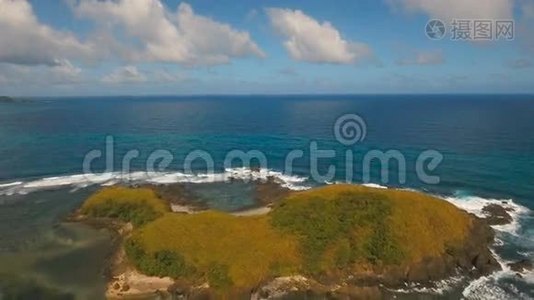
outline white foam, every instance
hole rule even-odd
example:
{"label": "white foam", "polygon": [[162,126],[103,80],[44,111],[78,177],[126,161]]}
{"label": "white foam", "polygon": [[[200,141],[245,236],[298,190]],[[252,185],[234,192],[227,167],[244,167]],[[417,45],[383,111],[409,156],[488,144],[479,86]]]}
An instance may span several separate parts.
{"label": "white foam", "polygon": [[[517,276],[516,272],[512,271],[508,265],[512,261],[508,261],[499,256],[494,249],[490,249],[500,265],[502,270],[498,271],[486,276],[483,276],[471,282],[462,292],[463,296],[467,299],[531,299],[510,285],[505,291],[499,281],[505,278],[512,278],[516,280],[522,280],[530,283],[534,283],[534,273],[530,271],[522,273],[522,279]],[[512,218],[512,223],[504,225],[497,225],[491,226],[498,232],[507,233],[518,236],[521,225],[521,219],[528,216],[531,212],[528,208],[518,204],[510,199],[486,199],[478,196],[462,195],[454,197],[445,197],[444,199],[452,203],[458,207],[479,217],[484,218],[488,216],[481,209],[490,204],[496,204],[505,208]],[[500,246],[504,245],[505,236],[498,236],[495,239],[494,246]]]}
{"label": "white foam", "polygon": [[511,270],[506,261],[502,260],[496,253],[493,253],[503,269],[486,276],[483,276],[473,281],[463,290],[462,295],[467,299],[490,299],[501,300],[509,299],[513,300],[518,299],[531,299],[533,298],[519,291],[516,287],[508,284],[506,290],[502,288],[502,283],[500,282],[502,279],[511,278],[517,280],[522,280],[530,284],[534,283],[534,273],[530,271],[525,272],[521,274],[522,279],[517,276],[515,272]]}
{"label": "white foam", "polygon": [[0,184],[0,188],[4,188],[16,186],[23,184],[23,182],[19,181],[15,182],[3,184]]}
{"label": "white foam", "polygon": [[471,282],[464,290],[461,294],[467,299],[486,299],[490,300],[493,299],[498,300],[511,299],[510,295],[504,290],[496,284],[496,279],[494,274],[487,276],[483,276]]}
{"label": "white foam", "polygon": [[442,198],[443,199],[468,212],[472,213],[481,218],[489,217],[483,212],[483,208],[491,204],[495,204],[504,208],[512,218],[512,222],[504,225],[495,225],[491,227],[496,230],[512,234],[517,235],[520,228],[520,224],[519,221],[521,217],[531,213],[530,209],[516,203],[511,199],[488,199],[476,196],[463,195],[465,196],[449,197]]}
{"label": "white foam", "polygon": [[463,290],[462,295],[467,299],[512,299],[510,295],[503,289],[499,285],[497,281],[501,278],[505,277],[510,275],[510,269],[504,260],[495,253],[495,251],[491,250],[493,255],[501,266],[502,270],[493,273],[489,275],[480,277],[470,282],[468,286]]}
{"label": "white foam", "polygon": [[308,178],[291,175],[287,175],[280,172],[267,169],[261,169],[257,171],[246,168],[232,168],[230,169],[225,169],[225,174],[231,178],[243,180],[264,181],[268,180],[270,178],[274,178],[275,182],[279,183],[283,187],[293,190],[303,190],[310,189],[311,186],[303,184]]}
{"label": "white foam", "polygon": [[253,170],[246,168],[230,168],[221,173],[209,174],[189,174],[178,172],[135,172],[124,174],[116,172],[112,172],[100,174],[81,174],[49,177],[26,182],[19,181],[0,185],[0,195],[4,195],[25,194],[36,191],[68,187],[73,191],[82,188],[94,185],[104,186],[108,186],[120,183],[146,183],[161,184],[184,183],[204,183],[223,182],[229,180],[260,181],[265,181],[272,177],[276,182],[282,186],[292,190],[304,190],[312,187],[304,184],[308,178],[284,174],[281,172],[265,169]]}
{"label": "white foam", "polygon": [[365,183],[361,185],[372,188],[383,189],[387,189],[388,187],[373,183]]}
{"label": "white foam", "polygon": [[406,284],[406,288],[396,289],[391,291],[398,293],[416,293],[435,294],[442,295],[446,292],[451,290],[455,288],[464,281],[464,276],[453,276],[443,280],[432,282],[427,286],[422,286],[414,283]]}

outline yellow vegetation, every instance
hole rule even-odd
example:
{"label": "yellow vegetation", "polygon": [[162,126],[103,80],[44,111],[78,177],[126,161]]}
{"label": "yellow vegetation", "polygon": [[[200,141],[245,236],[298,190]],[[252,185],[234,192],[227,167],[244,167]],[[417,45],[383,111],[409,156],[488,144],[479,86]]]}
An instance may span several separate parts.
{"label": "yellow vegetation", "polygon": [[165,213],[170,211],[169,204],[157,197],[153,190],[146,188],[141,188],[135,189],[118,186],[102,189],[94,194],[86,200],[81,209],[81,213],[94,217],[103,217],[116,218],[126,222],[131,222],[135,225],[142,225],[154,220]]}
{"label": "yellow vegetation", "polygon": [[171,250],[181,254],[187,262],[194,265],[198,272],[203,273],[207,272],[213,263],[227,266],[229,275],[235,287],[250,287],[255,285],[275,271],[281,273],[276,275],[283,275],[297,271],[300,264],[298,243],[295,238],[280,233],[270,226],[268,216],[238,217],[219,212],[211,211],[190,215],[167,214],[136,232],[134,238],[139,239],[147,251],[152,253],[162,250]]}
{"label": "yellow vegetation", "polygon": [[[366,195],[386,199],[390,205],[391,211],[387,219],[388,228],[392,231],[393,236],[404,254],[404,262],[416,262],[426,256],[437,256],[444,253],[448,246],[454,246],[462,243],[466,237],[471,226],[471,219],[466,212],[459,209],[449,202],[418,192],[405,190],[385,189],[379,189],[356,185],[331,185],[323,187],[296,193],[289,197],[287,201],[304,201],[316,197],[329,201],[336,201],[341,194]],[[354,228],[354,230],[367,230],[363,228]]]}

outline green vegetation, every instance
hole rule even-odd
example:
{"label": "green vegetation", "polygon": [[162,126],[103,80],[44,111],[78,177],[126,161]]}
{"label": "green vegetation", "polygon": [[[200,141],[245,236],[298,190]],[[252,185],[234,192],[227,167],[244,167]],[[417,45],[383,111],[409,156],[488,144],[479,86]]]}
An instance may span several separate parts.
{"label": "green vegetation", "polygon": [[207,275],[208,281],[213,288],[220,289],[224,289],[228,288],[232,286],[233,282],[229,275],[229,270],[228,266],[214,262],[214,263],[210,264]]}
{"label": "green vegetation", "polygon": [[[337,263],[346,265],[351,262],[355,262],[363,254],[365,258],[372,262],[382,261],[386,263],[397,263],[403,258],[403,254],[398,244],[392,237],[391,231],[386,223],[387,219],[391,212],[391,204],[387,199],[385,195],[368,192],[355,193],[346,191],[335,194],[334,200],[306,193],[297,194],[282,202],[272,213],[272,224],[281,230],[296,234],[301,240],[303,253],[306,258],[306,265],[310,271],[319,271],[323,256],[328,247],[336,243],[343,238],[343,242],[336,251]],[[371,233],[364,236],[353,233],[355,229],[362,230]]]}
{"label": "green vegetation", "polygon": [[168,205],[162,200],[158,198],[152,190],[143,188],[135,189],[131,189],[123,187],[111,187],[100,191],[91,196],[84,204],[81,209],[81,213],[91,217],[108,218],[115,218],[125,222],[130,222],[136,226],[140,226],[152,221],[161,216],[165,213],[170,211]]}
{"label": "green vegetation", "polygon": [[124,245],[129,260],[142,272],[148,275],[168,276],[198,283],[208,281],[214,289],[226,291],[233,289],[250,289],[266,279],[278,276],[303,273],[310,275],[368,270],[373,266],[403,265],[420,261],[424,258],[442,255],[449,247],[458,245],[464,241],[471,226],[469,215],[446,202],[423,194],[407,191],[374,189],[361,186],[347,185],[333,185],[302,192],[293,193],[284,199],[267,215],[239,217],[217,211],[207,211],[194,214],[178,214],[170,212],[167,204],[148,189],[107,188],[90,197],[81,209],[89,216],[114,218],[135,223],[136,227]]}
{"label": "green vegetation", "polygon": [[139,270],[143,271],[144,274],[152,276],[157,276],[161,277],[168,276],[175,278],[191,276],[195,272],[194,268],[186,264],[183,256],[175,252],[167,250],[162,250],[149,254],[140,246],[138,242],[133,239],[128,239],[124,246],[126,253],[131,260]]}

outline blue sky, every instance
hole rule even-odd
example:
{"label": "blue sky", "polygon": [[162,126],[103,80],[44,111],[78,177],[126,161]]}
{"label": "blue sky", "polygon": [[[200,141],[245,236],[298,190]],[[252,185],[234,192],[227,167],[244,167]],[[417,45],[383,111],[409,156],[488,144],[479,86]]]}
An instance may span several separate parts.
{"label": "blue sky", "polygon": [[[305,1],[224,1],[202,0],[185,2],[173,0],[102,0],[24,1],[0,0],[0,94],[19,96],[190,94],[279,94],[354,93],[534,93],[534,36],[529,30],[534,29],[534,0],[343,0],[332,2],[311,0]],[[453,41],[451,32],[453,19],[472,20],[515,20],[514,40],[470,41]],[[430,40],[425,33],[425,26],[430,19],[441,19],[448,30],[442,40]]]}

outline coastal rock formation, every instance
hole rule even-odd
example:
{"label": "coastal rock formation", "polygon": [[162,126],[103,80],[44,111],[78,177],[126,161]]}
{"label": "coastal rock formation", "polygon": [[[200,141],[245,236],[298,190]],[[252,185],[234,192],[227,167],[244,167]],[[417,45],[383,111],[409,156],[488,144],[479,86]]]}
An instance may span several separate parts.
{"label": "coastal rock formation", "polygon": [[485,221],[490,225],[503,225],[511,223],[513,219],[508,210],[502,206],[497,204],[490,204],[484,207],[483,207],[482,211],[486,216]]}
{"label": "coastal rock formation", "polygon": [[513,263],[509,263],[508,265],[510,268],[512,270],[516,272],[520,273],[524,271],[529,271],[533,270],[534,266],[531,260],[523,259]]}

